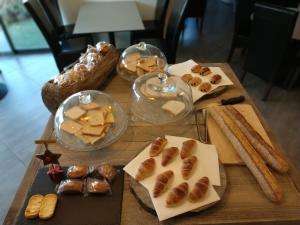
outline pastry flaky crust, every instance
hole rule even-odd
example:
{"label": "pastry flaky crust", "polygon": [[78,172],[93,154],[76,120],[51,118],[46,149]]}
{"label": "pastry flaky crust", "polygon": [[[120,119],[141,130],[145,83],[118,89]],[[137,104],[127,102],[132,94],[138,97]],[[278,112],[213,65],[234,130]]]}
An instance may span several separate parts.
{"label": "pastry flaky crust", "polygon": [[166,206],[168,207],[172,207],[176,206],[184,200],[188,193],[189,188],[188,183],[184,182],[180,184],[172,189],[169,193],[166,200]]}
{"label": "pastry flaky crust", "polygon": [[156,178],[156,180],[153,191],[153,197],[155,198],[162,194],[163,193],[168,189],[170,182],[174,175],[173,171],[169,170],[159,174]]}
{"label": "pastry flaky crust", "polygon": [[266,142],[256,130],[252,127],[241,113],[232,106],[226,106],[225,108],[225,112],[226,112],[228,116],[234,120],[236,124],[244,134],[255,149],[268,164],[269,165],[274,169],[279,172],[284,173],[288,171],[289,167],[289,165],[287,161],[282,155]]}
{"label": "pastry flaky crust", "polygon": [[164,137],[159,137],[157,138],[153,141],[151,145],[149,155],[150,153],[150,157],[154,157],[160,154],[168,142],[166,138]]}
{"label": "pastry flaky crust", "polygon": [[209,178],[205,176],[206,177],[203,177],[196,182],[193,188],[188,197],[188,200],[191,202],[196,202],[200,200],[206,193],[208,189],[209,182]]}
{"label": "pastry flaky crust", "polygon": [[193,171],[196,165],[197,161],[197,157],[195,156],[192,156],[185,158],[183,161],[181,172],[183,177],[185,180],[189,179],[192,174]]}
{"label": "pastry flaky crust", "polygon": [[139,181],[140,181],[146,178],[151,176],[154,172],[155,168],[155,160],[152,158],[150,158],[142,162],[138,169],[137,173],[135,177],[136,180]]}
{"label": "pastry flaky crust", "polygon": [[175,158],[179,152],[179,149],[176,147],[172,147],[165,149],[162,154],[162,158],[161,165],[164,166],[165,166],[175,159]]}
{"label": "pastry flaky crust", "polygon": [[110,182],[113,180],[117,173],[116,169],[111,165],[106,163],[101,165],[97,168],[99,173],[99,174]]}
{"label": "pastry flaky crust", "polygon": [[180,154],[181,159],[183,159],[189,156],[191,156],[193,151],[196,146],[196,141],[194,140],[188,140],[183,142]]}
{"label": "pastry flaky crust", "polygon": [[283,191],[281,187],[276,179],[268,168],[264,161],[251,144],[243,133],[235,123],[223,110],[216,107],[209,108],[209,113],[216,122],[231,143],[241,158],[245,163],[254,176],[261,187],[262,190],[269,199],[274,202],[280,202],[283,197]]}

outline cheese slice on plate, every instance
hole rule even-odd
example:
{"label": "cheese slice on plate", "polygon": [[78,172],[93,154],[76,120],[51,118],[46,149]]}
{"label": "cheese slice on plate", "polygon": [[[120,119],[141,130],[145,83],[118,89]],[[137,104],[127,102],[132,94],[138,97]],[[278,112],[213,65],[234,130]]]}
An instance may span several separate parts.
{"label": "cheese slice on plate", "polygon": [[182,112],[184,110],[185,106],[186,105],[182,102],[173,100],[171,100],[167,102],[162,106],[162,110],[163,109],[171,113],[175,116]]}

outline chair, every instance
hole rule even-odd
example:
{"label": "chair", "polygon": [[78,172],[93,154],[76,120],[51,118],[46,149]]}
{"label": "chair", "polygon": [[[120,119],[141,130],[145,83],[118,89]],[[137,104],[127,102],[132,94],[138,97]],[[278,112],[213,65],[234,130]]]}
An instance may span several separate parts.
{"label": "chair", "polygon": [[58,4],[57,0],[39,0],[50,22],[54,27],[59,35],[59,37],[61,40],[73,38],[84,37],[88,38],[90,43],[93,44],[93,38],[91,34],[73,34],[74,26],[74,24],[67,25],[63,25],[62,18],[60,13]]}
{"label": "chair", "polygon": [[145,39],[139,39],[138,42],[142,41],[146,43],[151,44],[161,49],[165,54],[169,63],[171,64],[175,63],[177,47],[180,34],[180,32],[182,29],[187,7],[189,6],[190,0],[174,0],[174,2],[172,10],[167,28],[167,31],[165,39],[161,38]]}
{"label": "chair", "polygon": [[80,57],[81,52],[84,52],[89,41],[85,38],[78,38],[62,40],[59,39],[59,35],[55,29],[49,21],[42,8],[38,1],[39,0],[23,0],[23,3],[29,12],[41,31],[47,42],[50,48],[53,55],[59,71],[63,71],[64,67],[65,67],[74,62]]}
{"label": "chair", "polygon": [[197,19],[198,26],[200,30],[200,33],[202,33],[204,20],[205,12],[206,10],[207,0],[191,0],[191,2],[189,5],[188,10],[187,8],[186,18],[193,17]]}
{"label": "chair", "polygon": [[143,38],[163,38],[163,34],[165,21],[167,9],[169,4],[169,0],[158,0],[157,2],[155,14],[155,19],[153,20],[143,20],[143,25],[144,23],[145,30],[137,31],[132,31],[131,34],[131,43],[134,43],[135,40]]}
{"label": "chair", "polygon": [[248,50],[245,61],[244,68],[244,73],[241,79],[242,83],[248,71],[269,82],[269,84],[262,99],[266,101],[275,82],[279,81],[282,82],[284,76],[288,74],[288,65],[289,47],[292,42],[292,36],[298,12],[281,7],[265,3],[261,4],[256,3],[255,6],[253,23],[250,37]]}
{"label": "chair", "polygon": [[234,31],[231,46],[227,60],[229,63],[231,59],[234,52],[235,48],[243,48],[243,52],[247,48],[251,25],[251,15],[253,12],[254,0],[236,0],[235,19]]}

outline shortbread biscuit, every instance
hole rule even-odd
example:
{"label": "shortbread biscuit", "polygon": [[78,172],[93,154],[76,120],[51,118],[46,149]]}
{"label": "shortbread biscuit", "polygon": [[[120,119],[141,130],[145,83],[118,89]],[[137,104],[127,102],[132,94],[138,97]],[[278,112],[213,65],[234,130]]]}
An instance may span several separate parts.
{"label": "shortbread biscuit", "polygon": [[85,134],[95,136],[100,136],[103,132],[105,128],[105,126],[93,126],[85,125],[84,127],[83,125],[82,134]]}
{"label": "shortbread biscuit", "polygon": [[66,120],[62,122],[60,128],[65,131],[71,134],[74,134],[82,129],[82,125],[78,123],[71,120]]}
{"label": "shortbread biscuit", "polygon": [[105,121],[104,115],[103,114],[103,110],[90,110],[87,112],[88,120],[89,125],[94,126],[104,125]]}
{"label": "shortbread biscuit", "polygon": [[86,113],[87,112],[78,106],[75,106],[71,108],[65,112],[64,111],[65,116],[66,116],[71,119],[76,120],[78,119]]}
{"label": "shortbread biscuit", "polygon": [[96,109],[100,107],[97,103],[93,102],[91,102],[87,104],[80,104],[80,107],[85,110],[91,110]]}

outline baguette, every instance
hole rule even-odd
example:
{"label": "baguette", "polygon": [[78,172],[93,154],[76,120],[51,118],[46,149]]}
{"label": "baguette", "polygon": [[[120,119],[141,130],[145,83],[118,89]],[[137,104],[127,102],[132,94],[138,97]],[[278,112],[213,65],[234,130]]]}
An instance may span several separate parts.
{"label": "baguette", "polygon": [[223,132],[230,141],[237,152],[241,158],[245,163],[249,169],[256,179],[265,195],[272,201],[277,203],[281,201],[283,197],[283,192],[281,188],[276,179],[270,171],[261,157],[255,150],[246,137],[232,120],[225,114],[223,110],[213,107],[208,111],[212,117],[217,123]]}
{"label": "baguette", "polygon": [[225,108],[224,106],[225,111],[230,118],[235,121],[236,124],[239,128],[244,134],[247,138],[251,144],[258,152],[261,156],[271,167],[277,171],[282,173],[286,173],[287,172],[289,168],[289,164],[288,163],[280,153],[272,148],[261,136],[248,122],[241,113],[232,106],[226,106]]}

